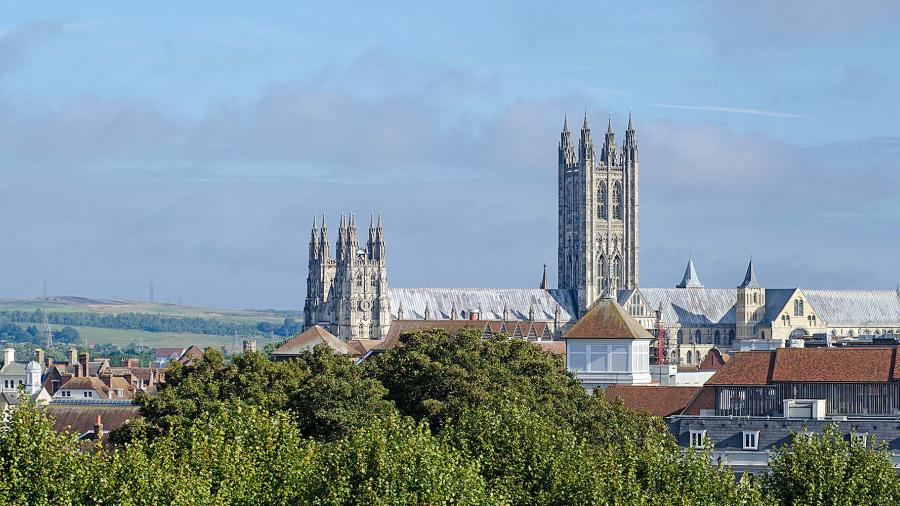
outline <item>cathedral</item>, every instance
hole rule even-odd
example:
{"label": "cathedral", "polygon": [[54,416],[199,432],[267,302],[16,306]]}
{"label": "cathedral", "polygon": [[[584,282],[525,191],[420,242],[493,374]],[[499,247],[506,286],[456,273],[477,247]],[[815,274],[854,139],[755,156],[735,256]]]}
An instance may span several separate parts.
{"label": "cathedral", "polygon": [[384,340],[392,324],[441,320],[484,320],[485,336],[497,332],[537,341],[555,341],[601,297],[614,297],[656,338],[651,355],[669,363],[697,365],[712,348],[728,349],[740,342],[773,342],[815,335],[852,337],[900,333],[900,290],[858,290],[770,289],[763,286],[752,260],[736,288],[705,288],[700,281],[693,259],[689,259],[682,280],[673,288],[639,287],[639,162],[637,137],[630,113],[622,144],[618,145],[610,118],[598,156],[586,112],[575,149],[566,117],[558,145],[558,288],[549,288],[546,269],[537,288],[504,289],[478,288],[397,288],[388,286],[386,248],[381,216],[371,216],[366,244],[360,245],[355,214],[341,215],[332,257],[325,215],[319,224],[314,217],[310,240],[304,328],[320,325],[343,340]]}

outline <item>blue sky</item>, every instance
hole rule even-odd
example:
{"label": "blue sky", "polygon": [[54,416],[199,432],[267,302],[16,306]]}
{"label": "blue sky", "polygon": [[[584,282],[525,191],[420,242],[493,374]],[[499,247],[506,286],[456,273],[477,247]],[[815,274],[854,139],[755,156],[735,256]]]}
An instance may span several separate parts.
{"label": "blue sky", "polygon": [[538,282],[542,262],[555,266],[555,147],[563,113],[580,116],[586,108],[601,129],[609,112],[620,135],[628,110],[633,110],[641,152],[641,285],[673,287],[691,253],[707,286],[735,286],[750,255],[757,261],[763,283],[771,287],[893,288],[899,278],[900,166],[900,3],[872,1],[764,2],[473,2],[435,3],[265,2],[184,2],[9,5],[0,15],[0,182],[7,193],[0,203],[6,247],[0,249],[0,296],[37,296],[44,278],[52,295],[143,297],[152,278],[158,299],[225,306],[297,308],[302,305],[308,231],[313,212],[357,211],[384,210],[392,286],[531,286]]}

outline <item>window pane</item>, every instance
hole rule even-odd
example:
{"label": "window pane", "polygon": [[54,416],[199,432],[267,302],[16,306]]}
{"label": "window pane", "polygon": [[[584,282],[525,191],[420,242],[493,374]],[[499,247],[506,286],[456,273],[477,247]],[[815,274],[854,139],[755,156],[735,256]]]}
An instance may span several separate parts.
{"label": "window pane", "polygon": [[608,346],[604,345],[592,345],[590,348],[590,371],[597,372],[604,372],[608,371]]}
{"label": "window pane", "polygon": [[584,353],[577,353],[569,352],[569,369],[577,371],[586,371],[586,359]]}

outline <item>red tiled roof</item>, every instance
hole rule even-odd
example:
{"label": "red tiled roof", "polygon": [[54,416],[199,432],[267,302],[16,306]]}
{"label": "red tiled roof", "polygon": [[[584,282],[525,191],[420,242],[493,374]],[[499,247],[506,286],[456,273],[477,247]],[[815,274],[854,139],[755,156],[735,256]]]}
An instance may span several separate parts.
{"label": "red tiled roof", "polygon": [[634,409],[645,411],[652,415],[664,417],[681,413],[695,397],[702,387],[688,387],[648,385],[641,386],[633,385],[612,385],[605,390],[606,399],[613,400],[620,397],[627,407]]}
{"label": "red tiled roof", "polygon": [[601,298],[595,302],[587,312],[563,335],[563,339],[652,339],[650,333],[645,329],[617,302],[611,298]]}
{"label": "red tiled roof", "polygon": [[707,385],[763,385],[775,382],[823,382],[846,383],[881,383],[900,379],[900,374],[896,362],[896,348],[783,348],[775,351],[738,352],[707,381]]}
{"label": "red tiled roof", "polygon": [[343,341],[329,332],[324,327],[317,325],[313,326],[288,340],[272,353],[275,356],[294,356],[299,355],[303,352],[310,349],[310,344],[317,340],[333,349],[336,353],[348,354],[351,350],[347,343]]}
{"label": "red tiled roof", "polygon": [[896,378],[894,360],[895,348],[786,348],[778,350],[771,381],[780,382],[839,382],[844,383],[867,382],[887,382]]}
{"label": "red tiled roof", "polygon": [[155,351],[155,358],[162,358],[172,356],[172,355],[179,356],[184,352],[184,348],[157,348]]}
{"label": "red tiled roof", "polygon": [[482,320],[443,320],[395,320],[392,322],[385,340],[376,348],[383,350],[391,349],[398,344],[400,335],[420,330],[439,329],[444,329],[451,335],[455,335],[461,330],[467,328],[475,330],[483,333],[486,322]]}
{"label": "red tiled roof", "polygon": [[709,385],[762,385],[770,383],[775,360],[776,352],[770,351],[752,351],[735,353],[727,364],[716,372],[705,384]]}

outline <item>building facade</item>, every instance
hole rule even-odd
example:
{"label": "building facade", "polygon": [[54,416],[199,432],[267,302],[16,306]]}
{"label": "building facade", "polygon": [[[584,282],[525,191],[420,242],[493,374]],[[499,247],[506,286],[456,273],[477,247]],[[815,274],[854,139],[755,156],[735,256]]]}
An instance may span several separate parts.
{"label": "building facade", "polygon": [[558,148],[558,272],[559,287],[576,293],[579,312],[583,312],[609,288],[614,291],[638,287],[638,150],[635,132],[630,115],[621,152],[617,150],[612,124],[610,119],[598,158],[596,153],[586,113],[578,144],[577,156],[571,141],[567,120],[565,118]]}
{"label": "building facade", "polygon": [[318,324],[342,340],[384,340],[393,321],[481,319],[504,322],[504,328],[517,329],[516,322],[541,323],[556,341],[608,289],[635,319],[653,335],[651,360],[655,361],[661,340],[663,362],[698,366],[712,348],[729,349],[736,343],[766,342],[774,346],[792,338],[816,335],[841,336],[900,334],[900,291],[883,290],[766,289],[751,261],[741,282],[735,288],[707,288],[701,283],[693,258],[689,260],[682,281],[673,288],[639,287],[639,163],[637,136],[630,114],[622,143],[618,147],[610,120],[597,153],[586,114],[575,148],[566,118],[558,141],[558,289],[550,288],[545,271],[536,288],[505,289],[483,288],[397,288],[388,286],[385,237],[380,215],[371,219],[367,242],[360,246],[355,215],[341,215],[336,242],[331,243],[324,215],[319,225],[314,217],[310,238],[306,301],[304,307],[304,330]]}

